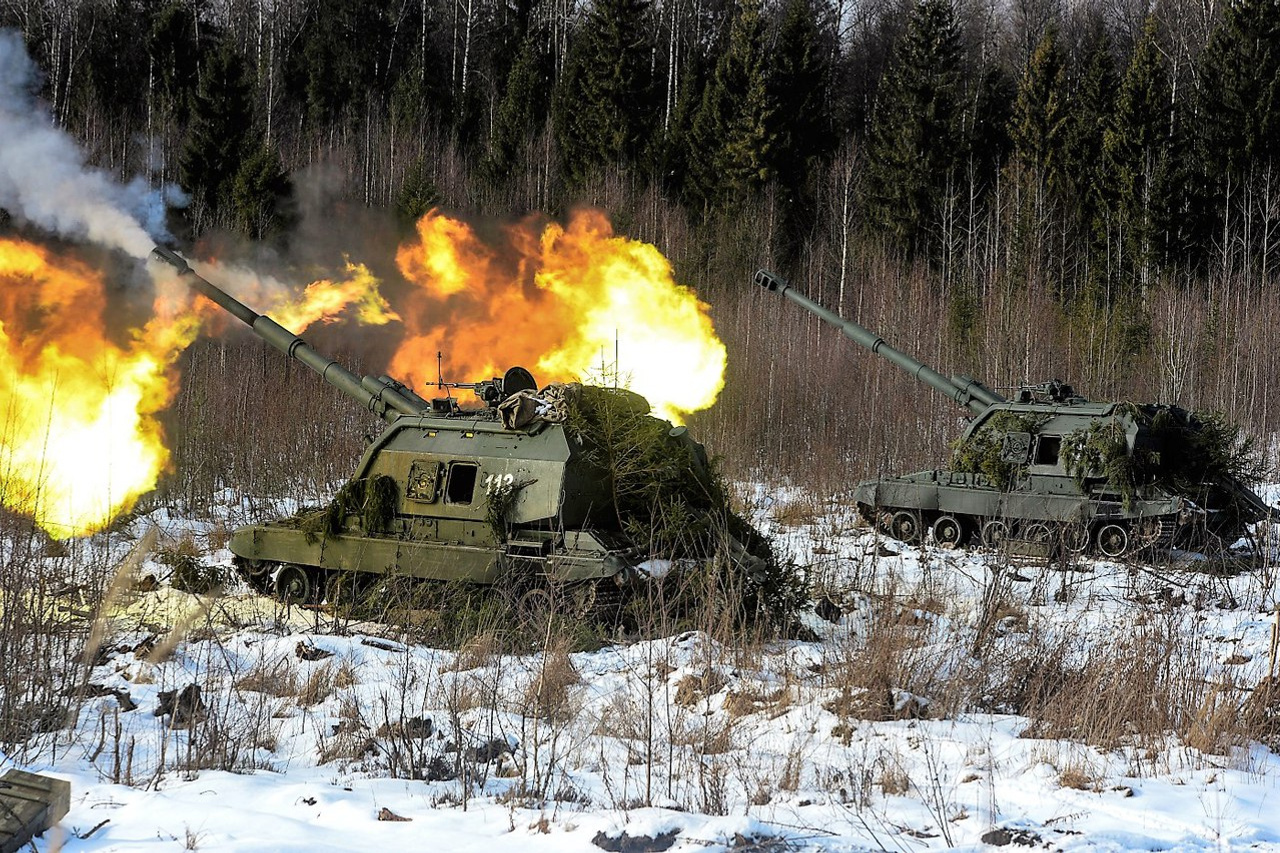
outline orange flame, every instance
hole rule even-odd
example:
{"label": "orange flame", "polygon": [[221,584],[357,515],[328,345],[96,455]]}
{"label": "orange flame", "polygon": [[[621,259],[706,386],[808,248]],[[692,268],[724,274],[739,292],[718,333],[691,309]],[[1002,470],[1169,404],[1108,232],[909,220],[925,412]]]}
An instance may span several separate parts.
{"label": "orange flame", "polygon": [[278,300],[267,312],[276,322],[298,334],[315,322],[332,323],[350,306],[355,305],[355,319],[363,325],[382,325],[402,319],[391,308],[379,290],[379,281],[366,266],[346,260],[347,279],[339,281],[320,279],[309,284],[300,297]]}
{"label": "orange flame", "polygon": [[170,369],[180,352],[198,334],[199,322],[188,312],[175,313],[167,298],[158,297],[153,319],[128,333],[125,343],[113,342],[105,333],[106,290],[101,276],[81,263],[20,239],[0,239],[0,504],[33,515],[39,525],[58,539],[99,529],[153,487],[169,460],[160,425],[153,415],[170,403],[178,384]]}
{"label": "orange flame", "polygon": [[402,245],[396,258],[403,276],[416,285],[401,311],[407,334],[394,358],[389,372],[403,379],[430,379],[437,352],[445,352],[452,373],[467,381],[495,376],[514,363],[531,367],[541,382],[578,380],[611,361],[621,383],[646,397],[659,415],[678,423],[685,414],[712,406],[723,385],[726,354],[703,304],[690,289],[675,282],[670,263],[654,246],[615,235],[605,214],[593,209],[573,213],[566,228],[554,223],[540,227],[531,220],[506,229],[504,245],[487,244],[468,225],[431,211],[417,223],[418,241]]}
{"label": "orange flame", "polygon": [[[193,293],[162,264],[151,268],[157,289],[150,318],[115,341],[104,332],[107,295],[102,276],[84,264],[23,240],[0,239],[0,505],[32,515],[38,524],[57,539],[101,529],[155,485],[170,459],[156,414],[170,403],[179,386],[173,363],[199,333],[205,320],[223,315],[208,303],[192,307]],[[397,318],[378,291],[378,281],[364,266],[348,263],[346,279],[313,281],[300,296],[281,283],[246,270],[213,264],[198,265],[217,284],[251,291],[269,304],[281,323],[300,331],[316,322],[330,322],[353,305],[358,322],[381,325]]]}

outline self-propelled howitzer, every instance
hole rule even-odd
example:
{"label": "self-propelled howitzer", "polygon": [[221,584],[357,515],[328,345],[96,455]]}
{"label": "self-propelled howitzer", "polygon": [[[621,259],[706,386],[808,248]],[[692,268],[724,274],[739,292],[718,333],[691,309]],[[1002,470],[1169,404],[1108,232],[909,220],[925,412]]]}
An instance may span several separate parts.
{"label": "self-propelled howitzer", "polygon": [[1145,547],[1235,541],[1250,525],[1276,513],[1245,484],[1247,466],[1236,439],[1237,431],[1219,419],[1167,405],[1088,401],[1058,381],[1019,388],[1013,399],[1007,399],[971,377],[943,375],[887,344],[882,338],[805,297],[780,278],[761,269],[755,283],[780,294],[838,328],[852,340],[969,409],[974,415],[956,444],[952,467],[860,482],[852,496],[863,516],[897,539],[914,544],[928,537],[944,548],[976,543],[995,548],[1007,544],[1027,553],[1082,553],[1093,549],[1105,557],[1119,558]]}
{"label": "self-propelled howitzer", "polygon": [[[470,387],[487,405],[465,410],[450,396],[428,401],[391,377],[358,377],[271,319],[253,311],[197,274],[177,254],[158,247],[152,257],[172,267],[183,281],[245,323],[268,344],[311,368],[330,384],[388,423],[367,447],[351,479],[326,508],[234,530],[229,543],[238,570],[254,588],[289,601],[312,603],[352,593],[370,580],[390,576],[502,586],[510,593],[537,603],[562,602],[574,610],[590,608],[602,589],[612,598],[643,580],[650,553],[629,536],[627,512],[615,502],[614,476],[584,413],[604,408],[643,424],[645,434],[696,480],[710,478],[704,450],[683,428],[651,417],[645,399],[625,390],[553,385],[539,392],[529,372],[514,367],[502,377],[455,387]],[[732,537],[723,544],[728,563],[758,578],[764,565]]]}

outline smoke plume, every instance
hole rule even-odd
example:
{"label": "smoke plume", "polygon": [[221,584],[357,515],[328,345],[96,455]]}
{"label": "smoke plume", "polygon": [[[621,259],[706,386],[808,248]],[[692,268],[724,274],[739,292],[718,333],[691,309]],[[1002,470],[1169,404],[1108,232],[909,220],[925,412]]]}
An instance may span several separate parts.
{"label": "smoke plume", "polygon": [[158,238],[164,237],[165,194],[150,188],[139,178],[124,186],[102,171],[88,166],[74,141],[55,124],[33,95],[38,75],[18,32],[0,30],[0,207],[16,217],[69,238],[84,239],[144,259]]}

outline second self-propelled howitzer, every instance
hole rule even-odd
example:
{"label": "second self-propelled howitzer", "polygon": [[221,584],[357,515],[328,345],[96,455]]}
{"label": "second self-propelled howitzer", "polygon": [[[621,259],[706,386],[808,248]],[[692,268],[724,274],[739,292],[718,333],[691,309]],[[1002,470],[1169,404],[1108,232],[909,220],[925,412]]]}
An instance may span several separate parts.
{"label": "second self-propelled howitzer", "polygon": [[1168,405],[1089,401],[1058,381],[1019,388],[1011,400],[968,376],[946,376],[886,343],[882,338],[805,297],[780,278],[761,269],[755,283],[781,295],[840,329],[846,336],[974,413],[955,447],[951,467],[860,482],[852,495],[862,516],[899,540],[914,544],[929,538],[942,548],[978,544],[993,548],[1007,546],[1029,554],[1096,552],[1117,559],[1150,546],[1230,544],[1247,532],[1248,526],[1277,513],[1250,489],[1247,454],[1237,440],[1238,432],[1219,418]]}
{"label": "second self-propelled howitzer", "polygon": [[634,531],[644,528],[616,498],[615,479],[628,473],[609,468],[590,415],[601,408],[643,425],[654,444],[704,486],[698,494],[715,494],[703,448],[681,427],[650,417],[648,402],[630,391],[555,384],[539,391],[529,372],[516,366],[500,378],[467,384],[486,405],[475,409],[461,408],[451,396],[427,400],[391,377],[356,376],[271,319],[257,313],[201,277],[178,254],[158,247],[151,257],[170,266],[184,282],[246,324],[267,343],[306,366],[388,424],[366,449],[353,475],[327,507],[233,531],[229,544],[239,572],[256,589],[293,602],[314,603],[353,594],[373,580],[389,576],[501,586],[520,600],[579,611],[591,608],[603,590],[611,600],[644,580],[652,557],[676,562],[714,557],[758,579],[765,566],[732,536],[704,549],[655,554],[635,540]]}

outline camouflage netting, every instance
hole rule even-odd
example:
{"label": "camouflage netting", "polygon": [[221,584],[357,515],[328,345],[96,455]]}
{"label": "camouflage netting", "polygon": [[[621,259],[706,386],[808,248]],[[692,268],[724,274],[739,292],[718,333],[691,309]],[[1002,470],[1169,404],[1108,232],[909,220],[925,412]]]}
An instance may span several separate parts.
{"label": "camouflage netting", "polygon": [[319,534],[333,535],[343,531],[348,516],[357,515],[365,532],[385,532],[395,517],[399,495],[395,479],[385,475],[377,475],[371,478],[356,478],[344,484],[329,504],[322,509],[300,514],[297,518],[299,528],[306,534],[309,541],[313,541]]}
{"label": "camouflage netting", "polygon": [[523,489],[535,480],[523,480],[512,483],[498,485],[487,491],[486,504],[486,518],[499,542],[506,542],[510,535],[510,512],[517,502]]}
{"label": "camouflage netting", "polygon": [[599,523],[617,527],[656,558],[705,560],[714,564],[729,551],[729,537],[739,540],[748,554],[763,560],[764,583],[743,585],[749,589],[743,609],[763,613],[777,625],[790,620],[808,596],[797,569],[779,562],[768,539],[731,507],[727,490],[715,464],[708,464],[700,446],[683,435],[673,436],[671,423],[648,415],[649,405],[639,396],[624,390],[584,386],[567,386],[568,419],[565,426],[571,437],[582,442],[588,460],[606,473],[613,500]]}
{"label": "camouflage netting", "polygon": [[1025,463],[1020,464],[1007,461],[1002,457],[1003,437],[1009,433],[1022,433],[1035,434],[1048,418],[1044,416],[1012,413],[1003,411],[995,414],[967,439],[960,439],[954,444],[952,466],[954,470],[964,473],[981,474],[987,476],[998,489],[1005,491],[1012,487],[1018,476],[1027,468]]}
{"label": "camouflage netting", "polygon": [[1065,437],[1061,449],[1061,459],[1064,469],[1075,481],[1081,490],[1085,492],[1088,479],[1103,476],[1112,490],[1120,493],[1124,506],[1130,509],[1137,494],[1137,489],[1149,479],[1148,473],[1154,463],[1158,462],[1159,454],[1140,448],[1133,454],[1129,454],[1125,429],[1120,421],[1110,419],[1094,422],[1087,427],[1076,430]]}
{"label": "camouflage netting", "polygon": [[[1260,481],[1260,471],[1252,440],[1241,436],[1240,429],[1218,413],[1192,412],[1171,408],[1120,403],[1111,417],[1095,421],[1064,436],[1060,454],[1064,469],[1084,491],[1089,480],[1101,479],[1130,507],[1142,486],[1157,485],[1174,494],[1205,498],[1206,485],[1234,480],[1247,486]],[[1045,416],[999,412],[967,439],[959,441],[954,448],[952,468],[960,472],[985,474],[1001,490],[1010,489],[1027,465],[1006,461],[1002,456],[1002,441],[1007,433],[1037,433],[1049,419]],[[1146,431],[1149,446],[1140,446],[1130,453],[1126,433],[1127,423],[1136,423]]]}
{"label": "camouflage netting", "polygon": [[[1064,467],[1083,489],[1088,478],[1104,477],[1109,488],[1119,493],[1127,507],[1131,505],[1140,487],[1150,484],[1159,486],[1172,493],[1202,498],[1208,485],[1233,480],[1250,487],[1260,481],[1260,470],[1252,439],[1241,436],[1240,428],[1218,413],[1194,412],[1124,403],[1117,407],[1116,418],[1098,422],[1073,432],[1064,439],[1062,453]],[[1130,420],[1145,428],[1149,435],[1151,447],[1139,447],[1131,455],[1128,450],[1123,423],[1119,418]]]}

